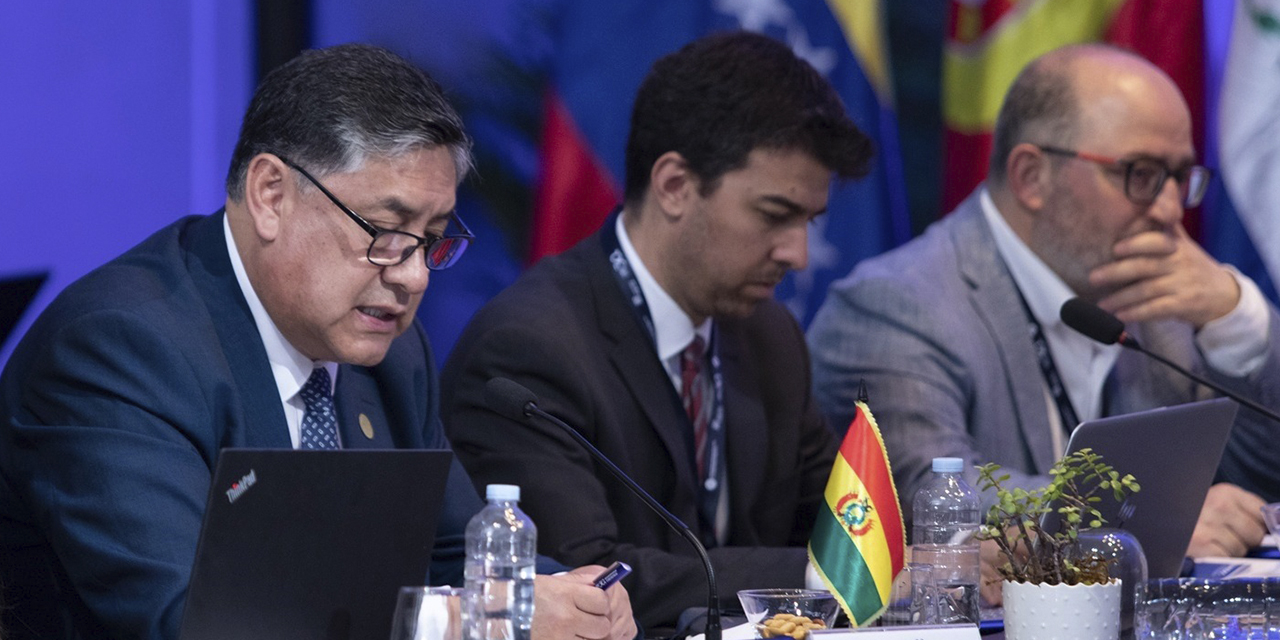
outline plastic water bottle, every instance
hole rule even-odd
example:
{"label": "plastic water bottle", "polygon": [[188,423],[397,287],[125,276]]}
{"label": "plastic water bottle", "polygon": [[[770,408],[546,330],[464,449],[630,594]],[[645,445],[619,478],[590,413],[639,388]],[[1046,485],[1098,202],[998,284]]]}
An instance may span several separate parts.
{"label": "plastic water bottle", "polygon": [[475,629],[474,637],[478,640],[526,640],[530,638],[534,607],[534,583],[536,556],[536,528],[526,514],[519,509],[520,486],[492,484],[486,487],[487,505],[469,521],[466,531],[465,587],[476,594]]}
{"label": "plastic water bottle", "polygon": [[974,537],[981,525],[978,494],[963,478],[964,461],[959,458],[933,458],[934,479],[917,493],[913,503],[913,540],[912,561],[931,564],[937,593],[936,602],[937,624],[978,624],[980,620],[979,603],[980,568],[979,543]]}

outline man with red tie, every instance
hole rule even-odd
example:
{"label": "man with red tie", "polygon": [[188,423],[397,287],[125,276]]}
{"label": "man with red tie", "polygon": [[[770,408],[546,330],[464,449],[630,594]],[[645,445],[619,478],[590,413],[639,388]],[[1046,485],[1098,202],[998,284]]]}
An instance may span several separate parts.
{"label": "man with red tie", "polygon": [[641,622],[650,629],[673,625],[684,608],[706,606],[705,572],[693,549],[556,427],[508,420],[488,408],[484,388],[492,377],[509,377],[537,394],[542,409],[564,418],[687,525],[708,547],[721,595],[732,607],[737,590],[754,587],[800,587],[806,585],[806,545],[832,464],[837,443],[812,402],[807,354],[796,319],[771,296],[786,272],[806,267],[809,224],[825,212],[832,175],[851,178],[865,173],[871,153],[870,140],[851,122],[833,89],[813,68],[781,43],[757,34],[735,33],[706,37],[656,62],[636,96],[626,157],[625,200],[598,232],[563,254],[544,260],[480,311],[465,331],[445,367],[443,391],[445,426],[459,456],[478,484],[504,480],[532,489],[522,505],[538,524],[540,551],[570,565],[618,557],[636,568],[627,583]]}

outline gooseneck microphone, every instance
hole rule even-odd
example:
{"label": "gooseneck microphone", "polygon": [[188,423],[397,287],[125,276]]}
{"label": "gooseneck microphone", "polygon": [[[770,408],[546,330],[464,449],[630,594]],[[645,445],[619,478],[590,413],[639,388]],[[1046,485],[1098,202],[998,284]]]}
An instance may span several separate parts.
{"label": "gooseneck microphone", "polygon": [[634,494],[638,497],[666,523],[689,542],[697,552],[704,566],[709,590],[708,610],[705,631],[705,640],[721,640],[722,632],[718,605],[719,601],[714,571],[705,547],[687,525],[672,514],[575,429],[557,417],[537,407],[537,396],[524,386],[508,378],[496,377],[489,380],[485,389],[487,403],[491,409],[505,417],[520,422],[536,417],[555,425],[564,431],[582,446]]}
{"label": "gooseneck microphone", "polygon": [[1140,349],[1136,340],[1127,334],[1123,323],[1114,315],[1089,302],[1077,297],[1064,302],[1060,310],[1060,318],[1069,327],[1098,342],[1109,345],[1118,343],[1136,349]]}
{"label": "gooseneck microphone", "polygon": [[1116,316],[1081,298],[1072,298],[1063,304],[1060,310],[1060,318],[1067,326],[1088,337],[1103,344],[1120,344],[1164,364],[1190,379],[1215,391],[1279,423],[1280,415],[1262,406],[1196,374],[1182,367],[1161,355],[1146,349],[1139,344],[1137,340],[1128,334],[1123,323]]}

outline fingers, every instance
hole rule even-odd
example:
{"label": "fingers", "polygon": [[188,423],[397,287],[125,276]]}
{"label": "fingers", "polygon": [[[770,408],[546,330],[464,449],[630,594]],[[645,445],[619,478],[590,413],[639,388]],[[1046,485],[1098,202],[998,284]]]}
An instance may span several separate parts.
{"label": "fingers", "polygon": [[1188,555],[1193,557],[1214,556],[1241,556],[1261,543],[1266,530],[1260,515],[1260,509],[1264,503],[1261,498],[1234,485],[1223,483],[1211,486],[1188,548]]}
{"label": "fingers", "polygon": [[611,640],[631,640],[638,634],[638,628],[634,619],[627,590],[619,583],[607,588],[606,593],[609,599],[611,624]]}
{"label": "fingers", "polygon": [[581,575],[564,574],[559,576],[536,576],[535,581],[535,603],[533,629],[534,640],[562,640],[568,638],[581,638],[589,640],[603,640],[611,637],[612,622],[608,616],[609,600],[605,593],[591,585],[589,577],[584,580]]}
{"label": "fingers", "polygon": [[1149,231],[1125,238],[1113,247],[1113,260],[1094,269],[1089,275],[1090,285],[1111,293],[1099,301],[1099,306],[1117,315],[1122,321],[1129,322],[1174,318],[1185,320],[1197,328],[1230,312],[1239,300],[1239,288],[1232,275],[1191,240],[1180,226],[1175,225],[1172,231]]}
{"label": "fingers", "polygon": [[1165,256],[1173,254],[1181,241],[1190,239],[1181,225],[1174,225],[1171,229],[1154,230],[1135,234],[1119,240],[1113,247],[1113,257],[1117,259],[1139,256]]}
{"label": "fingers", "polygon": [[591,564],[557,576],[538,576],[535,580],[535,612],[533,636],[535,640],[562,640],[566,638],[581,638],[587,640],[630,640],[636,636],[638,629],[633,616],[627,590],[618,583],[605,590],[594,587],[593,580],[605,568]]}
{"label": "fingers", "polygon": [[996,568],[1003,565],[1007,560],[1001,555],[998,545],[992,540],[984,540],[980,545],[981,572],[980,589],[980,596],[989,606],[1000,606],[1002,602],[1002,588],[1003,578],[999,573]]}

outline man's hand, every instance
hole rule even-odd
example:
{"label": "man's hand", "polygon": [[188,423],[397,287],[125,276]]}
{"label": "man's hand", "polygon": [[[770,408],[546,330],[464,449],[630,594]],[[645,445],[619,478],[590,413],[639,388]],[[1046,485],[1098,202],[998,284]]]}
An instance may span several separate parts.
{"label": "man's hand", "polygon": [[997,572],[996,568],[1009,562],[1001,552],[995,540],[985,540],[980,543],[980,563],[981,567],[980,586],[980,594],[983,601],[992,606],[1002,606],[1002,591],[1003,577]]}
{"label": "man's hand", "polygon": [[605,568],[593,565],[581,567],[565,574],[556,576],[535,576],[535,611],[532,633],[533,640],[565,640],[579,638],[590,640],[630,640],[636,637],[637,630],[627,592],[621,584],[616,584],[603,591],[594,586],[591,581]]}
{"label": "man's hand", "polygon": [[1186,554],[1192,557],[1215,556],[1239,557],[1260,544],[1266,532],[1260,511],[1265,502],[1258,496],[1231,484],[1219,483],[1210,488]]}
{"label": "man's hand", "polygon": [[1181,225],[1177,224],[1169,231],[1148,231],[1125,238],[1113,247],[1114,260],[1096,268],[1089,275],[1090,284],[1099,289],[1113,292],[1098,302],[1100,307],[1115,314],[1124,322],[1132,322],[1176,318],[1190,323],[1198,330],[1211,321],[1225,315],[1234,309],[1240,298],[1239,287],[1231,273],[1211,257],[1191,239]]}

